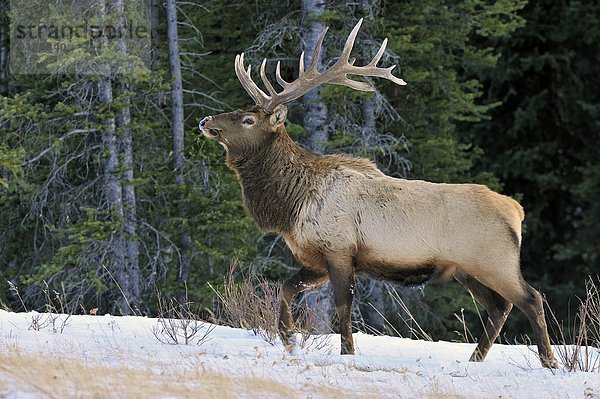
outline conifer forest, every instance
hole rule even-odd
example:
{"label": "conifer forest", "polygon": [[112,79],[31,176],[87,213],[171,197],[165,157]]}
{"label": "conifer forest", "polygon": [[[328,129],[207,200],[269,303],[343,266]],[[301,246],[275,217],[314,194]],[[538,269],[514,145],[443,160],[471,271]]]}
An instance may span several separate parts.
{"label": "conifer forest", "polygon": [[[265,57],[269,75],[281,61],[281,75],[288,81],[298,76],[298,56],[314,49],[318,34],[328,25],[321,61],[322,68],[335,62],[353,25],[364,19],[352,53],[360,66],[372,59],[384,37],[389,39],[379,66],[398,65],[393,74],[408,83],[403,87],[382,79],[369,79],[376,92],[361,92],[337,85],[325,85],[288,104],[287,131],[301,145],[325,154],[344,153],[371,159],[387,176],[447,183],[478,183],[518,200],[525,210],[520,265],[525,279],[541,292],[558,320],[567,320],[575,310],[576,299],[585,296],[586,280],[599,278],[600,266],[600,2],[569,0],[397,0],[351,1],[285,0],[273,1],[85,0],[87,9],[67,13],[49,0],[44,15],[47,26],[41,30],[37,0],[0,1],[0,305],[13,311],[44,310],[49,300],[79,313],[159,315],[161,297],[191,304],[207,319],[218,317],[220,296],[229,279],[253,278],[257,283],[278,285],[299,267],[280,236],[260,233],[245,211],[236,175],[226,166],[224,148],[202,136],[197,124],[205,117],[253,105],[234,72],[234,58],[243,52],[258,85],[260,65]],[[353,308],[354,327],[362,331],[410,336],[416,325],[434,339],[456,340],[466,320],[476,338],[481,332],[481,308],[458,282],[409,288],[361,277],[357,282]],[[335,309],[330,285],[300,297],[296,307],[306,306],[316,313],[315,330],[336,331]],[[512,312],[500,337],[512,343],[532,331],[522,312]],[[94,18],[126,27],[121,35],[97,28]],[[31,43],[50,46],[32,57]],[[97,33],[96,47],[85,43]],[[89,15],[74,22],[73,15]]]}

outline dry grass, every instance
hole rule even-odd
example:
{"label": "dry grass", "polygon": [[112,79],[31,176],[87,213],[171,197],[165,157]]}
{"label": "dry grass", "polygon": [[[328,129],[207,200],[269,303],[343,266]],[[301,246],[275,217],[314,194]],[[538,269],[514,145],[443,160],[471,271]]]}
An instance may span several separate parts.
{"label": "dry grass", "polygon": [[166,299],[157,290],[157,300],[159,312],[157,325],[153,327],[152,333],[159,342],[173,345],[195,343],[200,346],[210,340],[210,334],[216,326],[205,322],[191,309],[192,303],[188,300],[187,287],[183,304],[174,298]]}
{"label": "dry grass", "polygon": [[[389,392],[380,392],[375,385],[365,397],[365,392],[355,392],[351,388],[345,389],[332,386],[328,383],[322,384],[311,384],[309,379],[303,384],[298,385],[286,384],[269,379],[255,376],[224,375],[211,370],[206,370],[202,366],[172,369],[164,365],[158,365],[151,362],[143,368],[125,367],[121,365],[109,366],[89,361],[58,356],[54,354],[37,354],[27,353],[13,347],[8,351],[4,348],[0,353],[0,398],[11,397],[59,398],[126,398],[130,399],[173,398],[322,398],[390,398]],[[442,395],[426,396],[423,397],[449,397]]]}
{"label": "dry grass", "polygon": [[556,316],[549,307],[550,327],[558,337],[559,342],[555,347],[559,360],[567,371],[600,372],[600,355],[598,351],[600,347],[600,279],[589,276],[585,283],[586,289],[586,294],[584,298],[579,298],[578,310],[573,319],[567,326],[557,320]]}
{"label": "dry grass", "polygon": [[244,275],[240,275],[236,281],[236,266],[234,262],[225,278],[221,290],[211,286],[217,298],[218,305],[215,314],[215,323],[253,331],[256,335],[260,335],[267,343],[274,344],[278,338],[278,323],[281,285],[268,281],[257,274],[252,268]]}
{"label": "dry grass", "polygon": [[37,355],[11,350],[9,354],[5,351],[0,352],[0,397],[15,397],[16,392],[29,394],[34,397],[45,398],[161,398],[167,397],[186,398],[208,397],[215,398],[246,397],[292,397],[296,394],[291,388],[271,380],[252,377],[240,377],[223,375],[214,372],[192,367],[180,372],[164,369],[158,370],[150,365],[145,369],[125,368],[120,366],[110,367],[77,360],[39,354]]}
{"label": "dry grass", "polygon": [[[253,268],[249,268],[246,273],[236,273],[237,266],[234,262],[225,278],[222,286],[219,290],[209,284],[216,296],[216,306],[213,322],[222,325],[249,330],[260,336],[267,342],[273,345],[278,341],[279,337],[278,325],[281,299],[281,284],[269,281],[257,274]],[[324,335],[324,339],[310,339],[315,331],[317,323],[317,317],[316,312],[305,305],[293,308],[295,324],[294,329],[301,334],[300,347],[306,347],[309,341],[318,348],[328,345],[329,337]]]}

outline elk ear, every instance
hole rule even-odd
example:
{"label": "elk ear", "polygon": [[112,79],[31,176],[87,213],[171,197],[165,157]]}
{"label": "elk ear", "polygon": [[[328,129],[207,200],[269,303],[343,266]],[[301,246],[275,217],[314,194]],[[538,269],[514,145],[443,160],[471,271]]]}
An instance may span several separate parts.
{"label": "elk ear", "polygon": [[269,121],[271,125],[275,128],[277,128],[285,122],[287,115],[287,107],[284,105],[278,105],[270,116]]}

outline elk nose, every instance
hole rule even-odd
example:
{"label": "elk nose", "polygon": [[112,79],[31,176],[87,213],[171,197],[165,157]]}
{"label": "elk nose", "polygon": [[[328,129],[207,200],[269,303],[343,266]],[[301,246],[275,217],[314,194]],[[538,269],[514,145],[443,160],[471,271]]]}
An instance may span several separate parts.
{"label": "elk nose", "polygon": [[201,120],[199,124],[199,128],[200,130],[204,130],[205,124],[210,120],[212,120],[212,116],[207,116]]}

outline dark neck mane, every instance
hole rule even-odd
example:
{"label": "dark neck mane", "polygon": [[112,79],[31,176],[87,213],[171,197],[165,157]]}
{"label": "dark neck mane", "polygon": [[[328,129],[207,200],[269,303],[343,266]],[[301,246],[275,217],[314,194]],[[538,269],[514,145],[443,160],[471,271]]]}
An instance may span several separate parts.
{"label": "dark neck mane", "polygon": [[262,231],[272,231],[280,234],[290,232],[296,221],[301,208],[310,195],[312,187],[318,179],[316,175],[316,161],[323,156],[298,146],[289,137],[282,125],[274,136],[274,140],[265,148],[255,149],[239,152],[228,151],[227,165],[237,173],[243,194],[245,207],[256,223]]}

